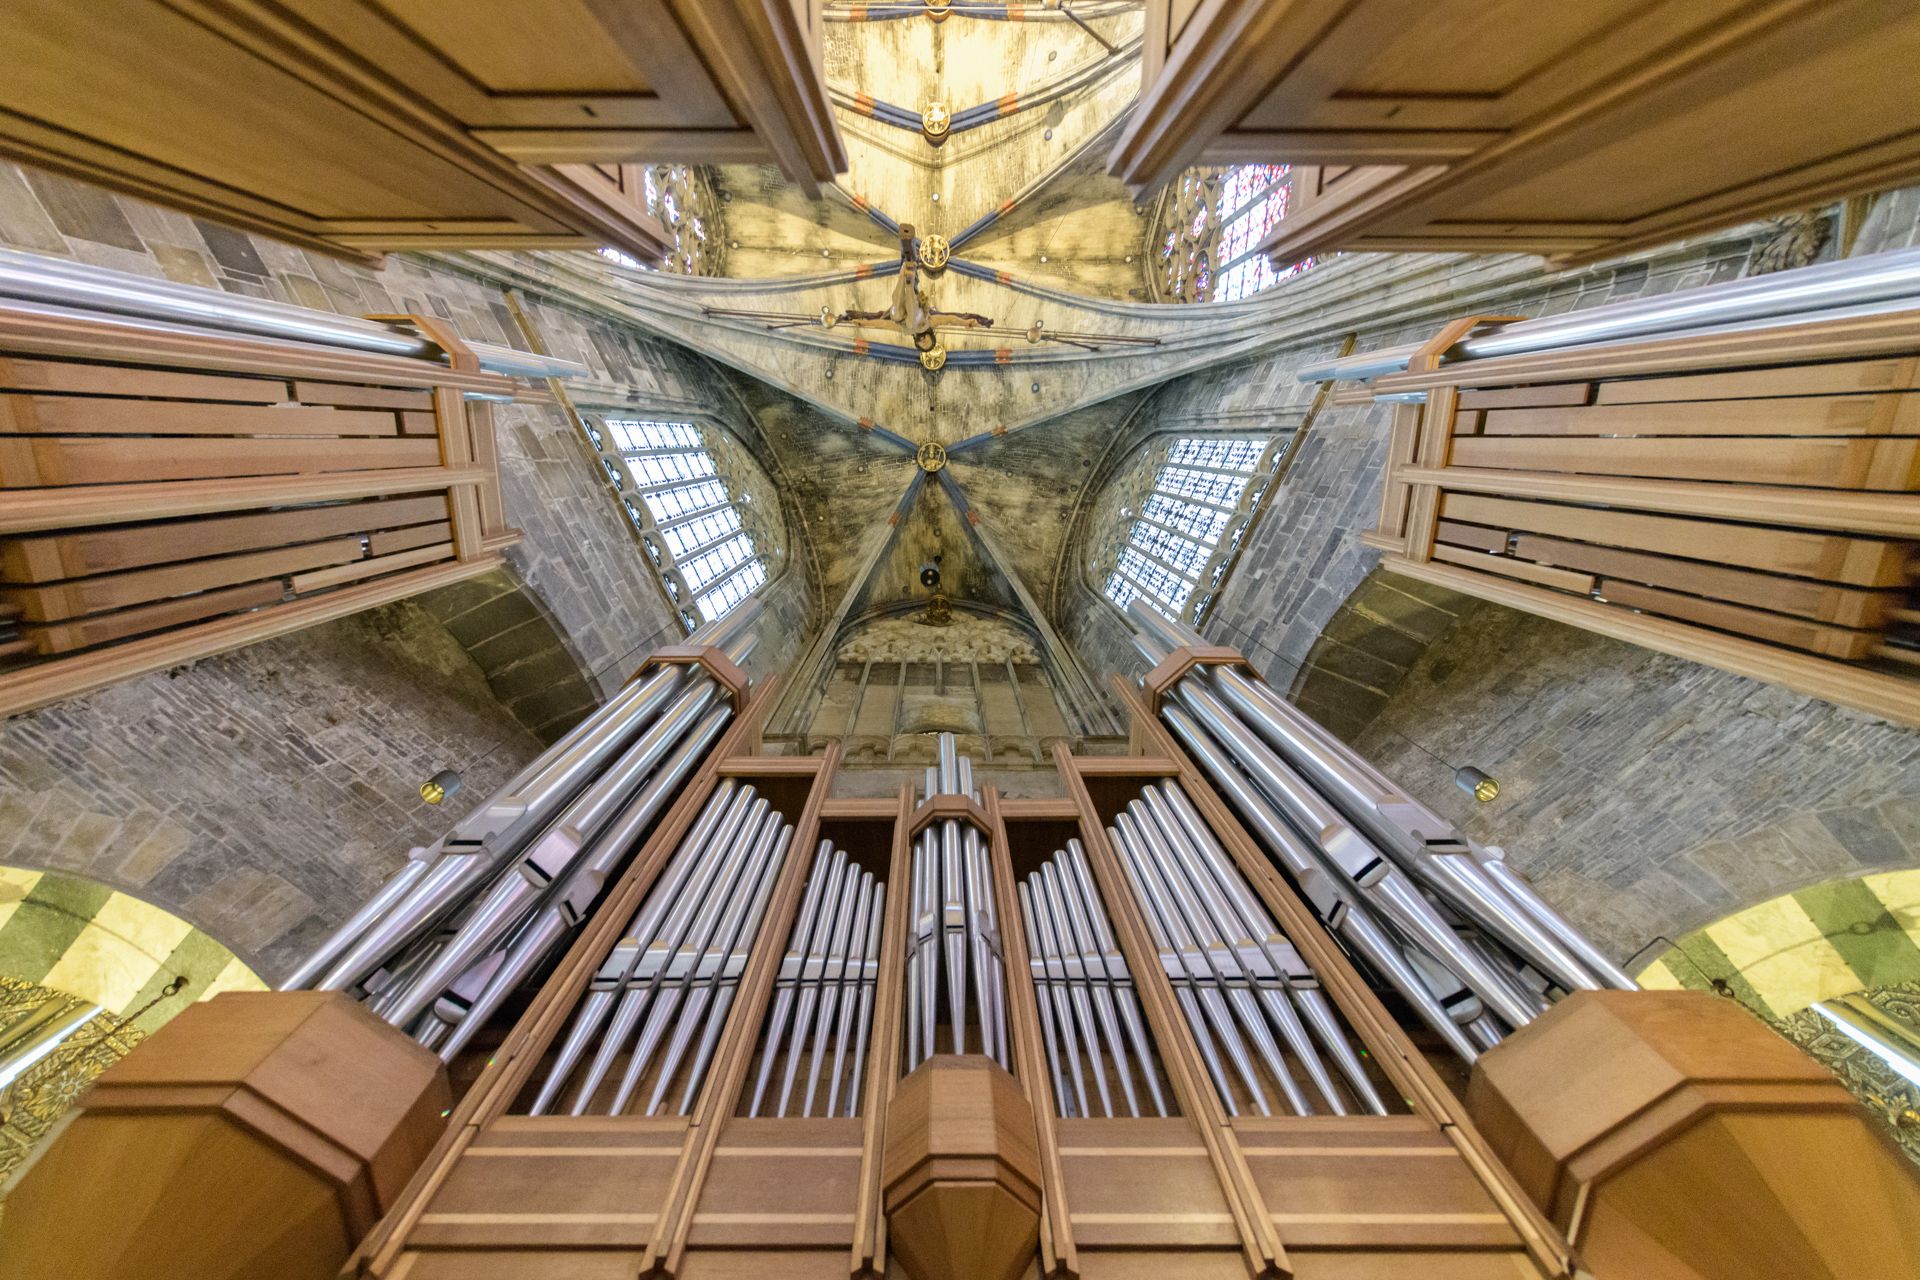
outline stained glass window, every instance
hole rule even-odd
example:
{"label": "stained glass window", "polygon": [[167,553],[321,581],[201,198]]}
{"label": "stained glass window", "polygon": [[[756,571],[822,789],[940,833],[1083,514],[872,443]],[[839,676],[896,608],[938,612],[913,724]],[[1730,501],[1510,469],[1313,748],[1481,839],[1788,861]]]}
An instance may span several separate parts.
{"label": "stained glass window", "polygon": [[655,270],[652,266],[619,249],[611,247],[602,247],[598,251],[601,256],[623,267],[640,270]]}
{"label": "stained glass window", "polygon": [[1160,284],[1162,300],[1186,302],[1230,301],[1248,297],[1313,267],[1312,258],[1277,269],[1257,247],[1288,214],[1292,192],[1289,166],[1252,164],[1220,170],[1190,170],[1168,202],[1158,225],[1168,228],[1161,252],[1168,265]]}

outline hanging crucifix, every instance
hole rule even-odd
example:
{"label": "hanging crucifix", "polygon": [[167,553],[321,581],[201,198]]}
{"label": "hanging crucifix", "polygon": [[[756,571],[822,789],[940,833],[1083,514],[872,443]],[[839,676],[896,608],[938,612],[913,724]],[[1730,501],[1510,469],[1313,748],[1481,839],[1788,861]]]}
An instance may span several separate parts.
{"label": "hanging crucifix", "polygon": [[901,245],[901,261],[890,306],[882,310],[845,310],[837,316],[825,317],[828,328],[844,322],[887,324],[907,333],[917,351],[927,352],[937,345],[936,328],[992,329],[994,320],[981,314],[936,310],[925,290],[920,287],[918,258],[915,249],[915,235],[913,224],[901,224],[898,229]]}

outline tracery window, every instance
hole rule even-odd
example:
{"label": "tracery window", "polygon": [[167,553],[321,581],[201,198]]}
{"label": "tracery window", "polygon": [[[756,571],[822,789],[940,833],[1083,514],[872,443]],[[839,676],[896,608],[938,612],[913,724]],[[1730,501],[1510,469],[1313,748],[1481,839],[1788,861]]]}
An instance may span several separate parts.
{"label": "tracery window", "polygon": [[724,224],[719,199],[709,171],[699,166],[654,164],[642,167],[641,192],[647,213],[660,221],[674,241],[674,247],[658,264],[643,262],[619,250],[602,247],[600,255],[624,267],[651,270],[657,269],[679,274],[712,276],[724,274],[725,239],[718,231]]}
{"label": "tracery window", "polygon": [[752,508],[751,494],[731,481],[738,470],[727,463],[735,447],[724,431],[692,422],[608,416],[586,418],[587,430],[657,573],[686,630],[718,619],[769,580],[768,546],[779,547]]}
{"label": "tracery window", "polygon": [[1282,451],[1265,438],[1227,437],[1178,437],[1141,461],[1151,469],[1151,479],[1117,488],[1139,495],[1116,511],[1115,528],[1127,521],[1124,539],[1116,536],[1102,593],[1122,611],[1138,598],[1166,616],[1197,623],[1223,580],[1226,568]]}
{"label": "tracery window", "polygon": [[1247,297],[1313,267],[1315,259],[1307,259],[1278,270],[1256,247],[1287,213],[1291,192],[1289,166],[1252,164],[1217,170],[1190,169],[1165,196],[1157,224],[1168,228],[1163,236],[1156,236],[1161,258],[1152,280],[1160,300],[1171,302],[1231,301]]}

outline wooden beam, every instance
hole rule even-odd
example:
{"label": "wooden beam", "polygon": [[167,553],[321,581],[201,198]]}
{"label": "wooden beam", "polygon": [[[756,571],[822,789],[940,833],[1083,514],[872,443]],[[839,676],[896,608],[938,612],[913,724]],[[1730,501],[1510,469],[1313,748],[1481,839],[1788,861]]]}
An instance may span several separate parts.
{"label": "wooden beam", "polygon": [[200,479],[102,485],[11,492],[0,506],[0,535],[123,523],[212,513],[437,491],[483,484],[490,478],[482,466],[428,467],[306,475]]}
{"label": "wooden beam", "polygon": [[1506,498],[1528,498],[1626,508],[1649,512],[1864,534],[1905,540],[1920,539],[1920,505],[1911,493],[1809,491],[1788,487],[1637,478],[1581,476],[1419,465],[1395,470],[1394,483]]}
{"label": "wooden beam", "polygon": [[1518,582],[1509,582],[1448,564],[1418,563],[1390,555],[1380,563],[1382,568],[1583,629],[1849,707],[1902,724],[1920,726],[1920,681],[1888,674],[1620,608]]}

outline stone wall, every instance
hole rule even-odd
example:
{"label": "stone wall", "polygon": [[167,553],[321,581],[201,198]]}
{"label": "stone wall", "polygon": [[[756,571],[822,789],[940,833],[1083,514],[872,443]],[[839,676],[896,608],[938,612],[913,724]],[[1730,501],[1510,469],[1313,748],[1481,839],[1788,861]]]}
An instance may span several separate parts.
{"label": "stone wall", "polygon": [[[505,513],[526,536],[506,553],[509,570],[404,604],[315,628],[0,723],[0,862],[73,871],[139,895],[205,928],[270,980],[374,888],[413,845],[431,840],[539,747],[529,728],[549,739],[626,678],[649,649],[681,637],[661,589],[580,431],[557,406],[496,406]],[[502,290],[448,264],[396,257],[374,272],[42,173],[0,164],[0,246],[344,314],[413,313],[443,317],[466,339],[528,348],[529,340]],[[636,402],[705,409],[778,474],[756,424],[722,373],[697,356],[607,321],[522,296],[524,319],[551,353],[581,361]],[[785,667],[818,606],[798,531],[788,573],[772,585],[755,671]],[[418,783],[445,766],[467,775],[463,793],[439,810],[418,800]]]}
{"label": "stone wall", "polygon": [[[0,164],[0,246],[343,314],[423,314],[445,318],[464,339],[527,349],[531,341],[501,289],[448,263],[394,256],[377,272],[37,171]],[[523,582],[549,609],[574,660],[602,695],[625,678],[636,655],[679,633],[657,579],[642,559],[628,522],[608,493],[587,441],[559,407],[506,405],[495,407],[507,520],[526,534],[506,555]],[[588,317],[536,297],[516,298],[527,326],[551,354],[586,363],[600,382],[623,388],[637,402],[702,409],[713,414],[749,448],[766,448],[757,425],[728,391],[729,377],[697,355],[598,317]]]}
{"label": "stone wall", "polygon": [[[1806,883],[1920,861],[1919,733],[1757,683],[1374,572],[1381,556],[1357,540],[1376,520],[1389,407],[1329,407],[1294,439],[1295,456],[1202,629],[1211,639],[1238,647],[1313,714],[1373,753],[1420,798],[1461,820],[1478,840],[1507,846],[1548,895],[1619,955]],[[1398,281],[1355,326],[1359,351],[1427,337],[1459,313],[1542,315],[1737,278],[1759,264],[1778,266],[1784,238],[1837,251],[1831,229],[1778,220],[1575,273],[1511,276],[1496,290],[1485,287],[1508,259],[1434,257],[1423,276],[1406,260],[1352,254],[1306,275],[1343,273],[1348,301],[1392,269]],[[1300,368],[1337,354],[1342,335],[1322,327],[1321,337],[1254,362],[1210,370],[1166,385],[1132,423],[1136,434],[1166,422],[1294,425],[1313,394],[1295,378]],[[1096,592],[1092,565],[1061,596],[1061,627],[1102,674],[1142,670],[1123,619]],[[1852,253],[1900,249],[1920,239],[1920,190],[1880,196],[1867,211]],[[1504,786],[1500,800],[1481,808],[1453,786],[1453,765],[1486,767]],[[1125,445],[1094,484],[1124,482]],[[1067,566],[1097,534],[1076,528]]]}
{"label": "stone wall", "polygon": [[[1480,601],[1465,601],[1460,616],[1420,660],[1354,744],[1398,780],[1481,842],[1500,845],[1546,895],[1618,958],[1664,950],[1666,941],[1749,905],[1836,878],[1920,865],[1920,733],[1764,684]],[[1481,805],[1453,785],[1453,769],[1464,764],[1483,768],[1501,783],[1498,799]]]}
{"label": "stone wall", "polygon": [[[204,929],[272,983],[379,885],[413,846],[428,843],[535,754],[539,743],[502,710],[472,659],[422,606],[405,601],[139,679],[0,723],[0,863],[75,873],[128,892]],[[416,787],[443,767],[462,772],[464,787],[439,808],[423,803]]]}

